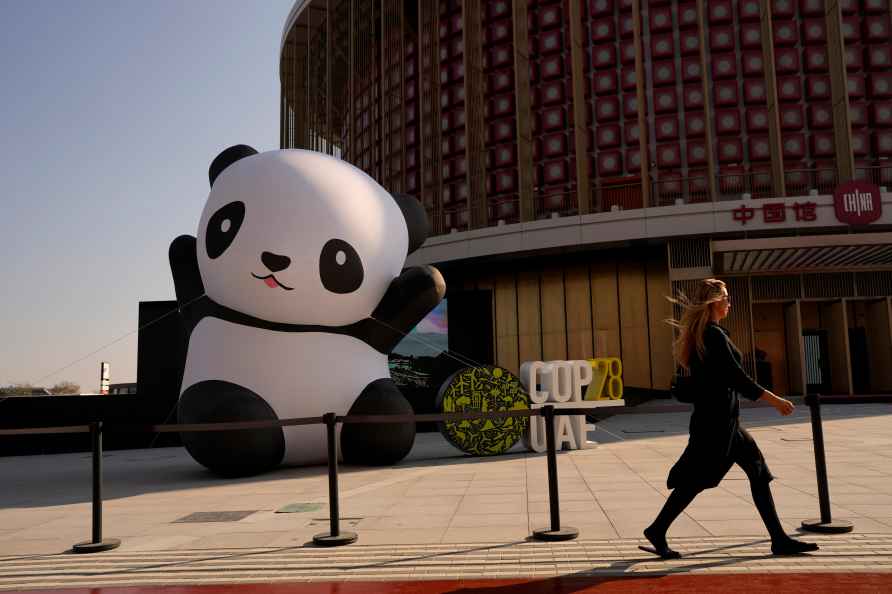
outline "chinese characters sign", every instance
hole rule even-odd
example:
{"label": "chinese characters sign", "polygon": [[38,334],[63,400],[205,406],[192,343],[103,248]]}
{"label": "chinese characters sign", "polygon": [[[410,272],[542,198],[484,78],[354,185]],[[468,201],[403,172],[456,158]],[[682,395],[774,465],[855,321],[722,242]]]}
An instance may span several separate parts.
{"label": "chinese characters sign", "polygon": [[834,204],[836,217],[840,222],[852,225],[865,225],[877,220],[881,215],[882,206],[879,188],[872,184],[861,181],[851,181],[838,186],[834,193]]}
{"label": "chinese characters sign", "polygon": [[755,218],[757,212],[761,210],[761,220],[765,223],[781,223],[787,221],[788,211],[790,211],[790,220],[801,222],[809,222],[817,220],[816,203],[812,202],[798,202],[788,205],[782,202],[760,203],[755,207],[744,205],[739,206],[732,211],[733,220],[744,226]]}

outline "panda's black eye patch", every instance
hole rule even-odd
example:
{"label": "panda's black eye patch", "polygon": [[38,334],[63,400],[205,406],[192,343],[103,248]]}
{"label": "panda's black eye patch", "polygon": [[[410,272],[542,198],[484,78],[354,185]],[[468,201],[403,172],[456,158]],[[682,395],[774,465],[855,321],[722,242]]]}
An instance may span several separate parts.
{"label": "panda's black eye patch", "polygon": [[206,251],[210,259],[215,259],[221,256],[231,244],[236,236],[244,220],[245,214],[245,204],[240,201],[234,201],[220,208],[209,219],[206,231]]}
{"label": "panda's black eye patch", "polygon": [[338,239],[331,239],[324,245],[320,254],[319,268],[321,280],[325,288],[333,293],[342,294],[351,293],[361,286],[364,276],[364,269],[358,253],[348,242]]}

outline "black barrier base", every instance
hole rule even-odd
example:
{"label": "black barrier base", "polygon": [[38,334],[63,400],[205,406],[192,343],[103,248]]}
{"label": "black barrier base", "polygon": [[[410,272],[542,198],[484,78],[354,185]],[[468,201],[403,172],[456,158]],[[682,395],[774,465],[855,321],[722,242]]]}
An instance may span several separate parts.
{"label": "black barrier base", "polygon": [[572,540],[578,537],[579,531],[575,528],[567,526],[564,526],[557,530],[554,530],[547,528],[538,529],[533,531],[532,538],[536,540],[547,541],[559,541]]}
{"label": "black barrier base", "polygon": [[87,541],[75,544],[72,548],[72,552],[77,553],[92,553],[101,552],[114,549],[119,547],[122,542],[118,539],[105,539],[98,542]]}
{"label": "black barrier base", "polygon": [[329,533],[324,533],[318,534],[313,537],[314,544],[327,547],[348,545],[357,541],[358,537],[356,533],[342,531],[337,535],[332,535]]}
{"label": "black barrier base", "polygon": [[823,522],[819,519],[801,521],[802,529],[807,531],[819,533],[844,533],[853,531],[853,524],[845,520],[833,520],[829,522]]}

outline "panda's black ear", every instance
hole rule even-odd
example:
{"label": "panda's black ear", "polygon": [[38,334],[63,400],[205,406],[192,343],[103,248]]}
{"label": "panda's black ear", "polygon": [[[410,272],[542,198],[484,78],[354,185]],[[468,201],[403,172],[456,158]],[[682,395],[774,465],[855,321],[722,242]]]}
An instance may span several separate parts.
{"label": "panda's black ear", "polygon": [[419,248],[423,244],[427,237],[429,232],[429,223],[424,209],[420,202],[414,197],[410,195],[399,193],[393,193],[393,197],[403,214],[409,234],[409,241],[408,254],[410,254]]}
{"label": "panda's black ear", "polygon": [[243,158],[258,154],[258,151],[251,147],[246,145],[234,145],[224,150],[214,159],[209,168],[209,176],[210,184],[212,187],[219,174],[223,172],[228,167],[235,162]]}

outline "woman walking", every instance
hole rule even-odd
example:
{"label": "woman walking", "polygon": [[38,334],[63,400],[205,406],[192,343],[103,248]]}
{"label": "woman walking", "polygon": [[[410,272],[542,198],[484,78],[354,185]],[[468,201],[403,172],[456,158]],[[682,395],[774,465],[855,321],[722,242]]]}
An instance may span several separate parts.
{"label": "woman walking", "polygon": [[652,524],[643,531],[654,548],[640,547],[663,558],[678,558],[681,554],[668,547],[666,533],[672,523],[701,491],[717,486],[734,463],[738,464],[748,477],[754,502],[771,537],[771,550],[774,555],[794,554],[817,550],[817,545],[796,540],[786,535],[778,518],[769,485],[773,478],[755,441],[739,422],[739,405],[738,394],[750,400],[760,400],[768,403],[784,416],[791,414],[794,408],[791,402],[765,389],[750,378],[741,366],[741,354],[731,341],[727,331],[717,323],[727,316],[730,308],[727,288],[723,282],[715,279],[706,279],[699,284],[692,302],[685,300],[678,302],[685,310],[681,320],[674,323],[680,330],[675,346],[675,353],[680,365],[689,370],[696,395],[690,423],[690,438],[687,447],[669,473],[667,487],[672,490],[665,504]]}

